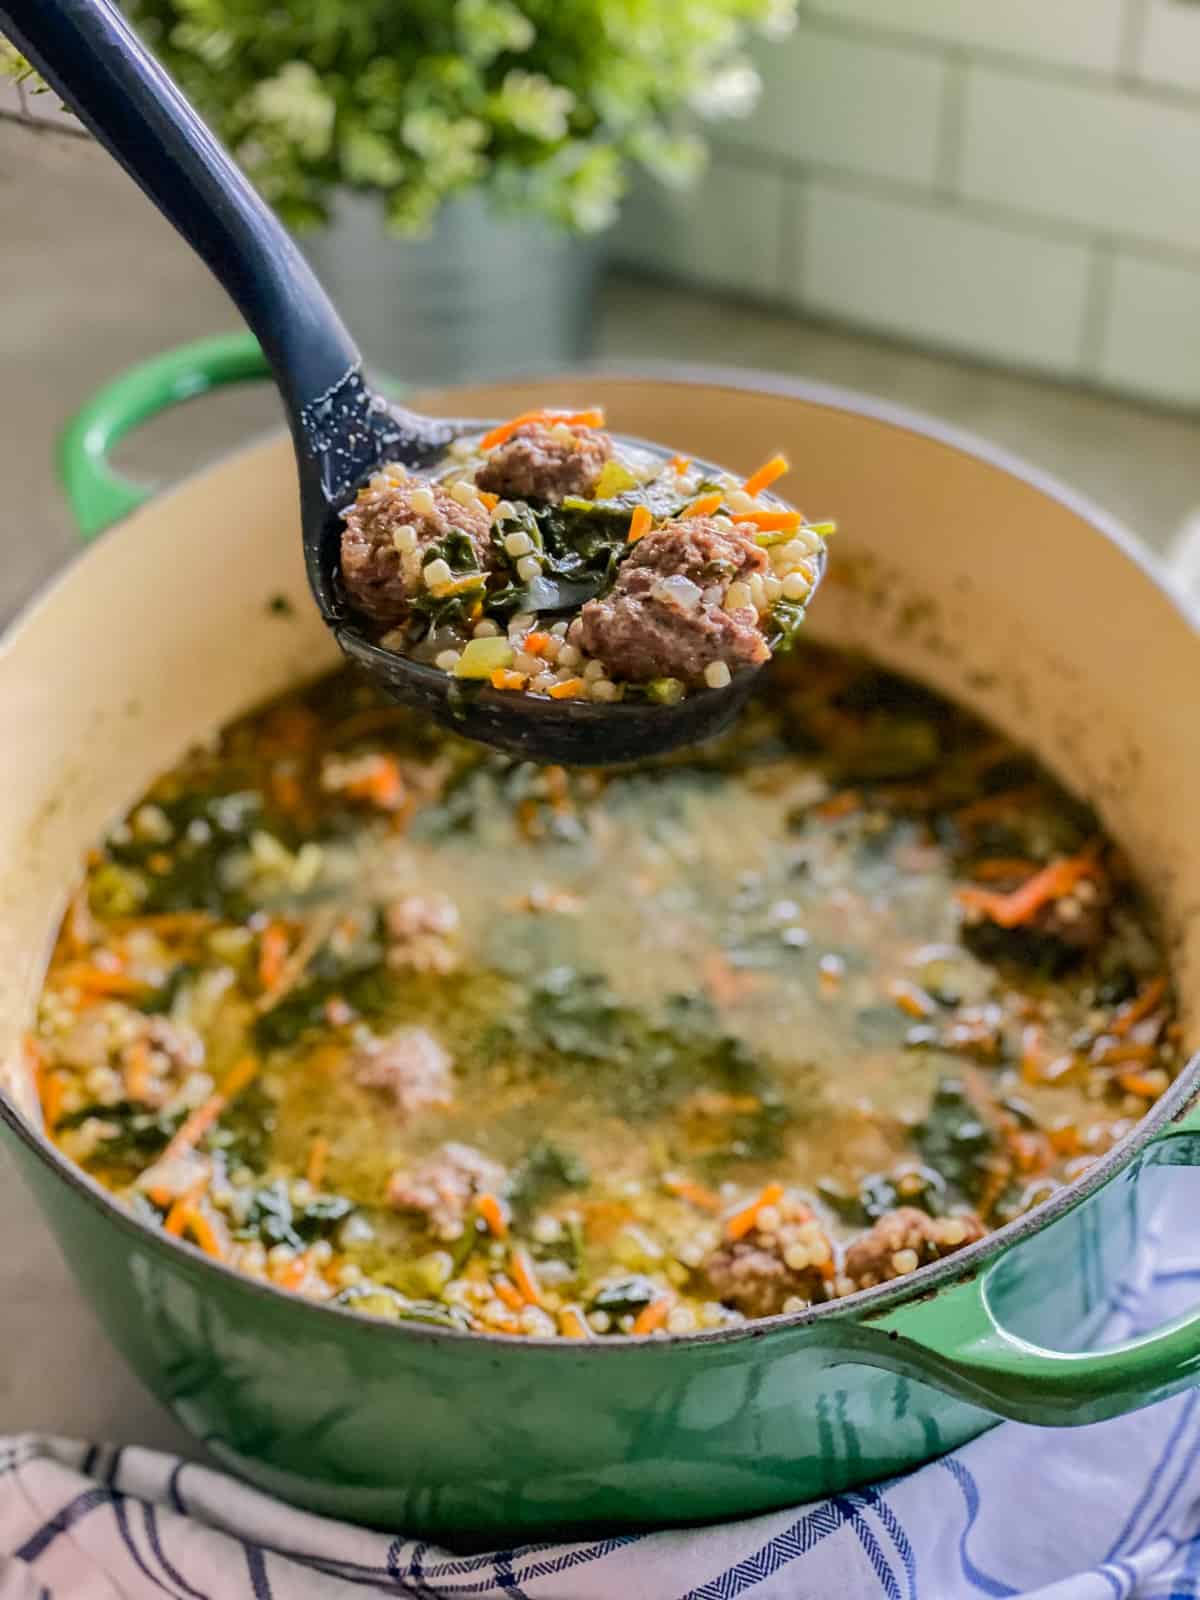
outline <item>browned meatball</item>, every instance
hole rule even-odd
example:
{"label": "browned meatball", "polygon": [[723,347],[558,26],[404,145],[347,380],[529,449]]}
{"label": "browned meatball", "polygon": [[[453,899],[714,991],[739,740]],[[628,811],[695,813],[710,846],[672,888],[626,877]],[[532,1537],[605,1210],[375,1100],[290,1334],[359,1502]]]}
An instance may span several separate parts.
{"label": "browned meatball", "polygon": [[978,1240],[986,1231],[977,1218],[971,1215],[935,1218],[913,1207],[903,1207],[887,1214],[846,1250],[843,1272],[857,1290],[898,1278]]}
{"label": "browned meatball", "polygon": [[709,1254],[701,1269],[717,1299],[752,1319],[781,1313],[791,1300],[817,1304],[829,1298],[829,1284],[833,1271],[833,1253],[828,1238],[808,1207],[784,1200],[764,1220],[776,1225],[768,1227],[761,1224],[740,1239],[725,1241]]}
{"label": "browned meatball", "polygon": [[448,897],[434,893],[405,896],[387,906],[384,920],[388,940],[387,961],[396,969],[445,974],[455,970],[459,957],[454,941],[459,925],[458,907]]}
{"label": "browned meatball", "polygon": [[610,595],[587,603],[581,611],[581,642],[589,655],[603,660],[613,675],[633,682],[671,676],[691,685],[703,684],[705,668],[718,660],[732,669],[764,662],[770,653],[758,624],[758,614],[753,604],[726,611],[724,603],[730,585],[766,571],[767,554],[749,538],[709,518],[695,517],[668,522],[643,537],[624,561]]}
{"label": "browned meatball", "polygon": [[567,496],[590,497],[604,466],[613,454],[612,440],[607,434],[586,428],[536,423],[524,426],[498,447],[475,473],[478,486],[506,498],[558,503]]}
{"label": "browned meatball", "polygon": [[420,1027],[401,1027],[386,1038],[373,1040],[358,1053],[353,1064],[354,1080],[362,1086],[381,1090],[391,1098],[401,1118],[405,1120],[427,1108],[450,1105],[453,1100],[452,1060],[430,1031]]}
{"label": "browned meatball", "polygon": [[[406,619],[412,598],[421,592],[423,558],[429,547],[456,530],[469,537],[479,570],[486,569],[490,546],[490,517],[481,502],[460,503],[444,487],[411,477],[391,486],[364,489],[346,514],[341,543],[341,571],[346,590],[359,608],[381,623],[395,625]],[[401,532],[401,543],[412,545],[403,554],[396,541],[398,531],[409,528],[414,532],[411,541]]]}
{"label": "browned meatball", "polygon": [[449,1142],[413,1174],[394,1173],[387,1185],[387,1200],[396,1210],[420,1212],[425,1216],[432,1231],[441,1238],[452,1239],[461,1235],[468,1210],[476,1195],[486,1192],[497,1193],[503,1189],[506,1176],[504,1168],[470,1146]]}

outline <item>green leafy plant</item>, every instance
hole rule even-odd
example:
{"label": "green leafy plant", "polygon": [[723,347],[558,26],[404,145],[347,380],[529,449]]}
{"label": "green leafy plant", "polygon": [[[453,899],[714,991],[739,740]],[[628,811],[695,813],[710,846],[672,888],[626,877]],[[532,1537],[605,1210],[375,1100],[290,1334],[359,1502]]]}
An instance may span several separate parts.
{"label": "green leafy plant", "polygon": [[633,167],[680,187],[700,172],[705,152],[692,118],[739,114],[753,104],[759,80],[741,49],[751,29],[777,35],[791,27],[793,0],[408,0],[278,0],[124,0],[125,11],[280,214],[294,227],[320,224],[338,187],[378,193],[397,232],[422,232],[447,197],[483,186],[502,210],[537,213],[573,230],[596,231],[611,222]]}

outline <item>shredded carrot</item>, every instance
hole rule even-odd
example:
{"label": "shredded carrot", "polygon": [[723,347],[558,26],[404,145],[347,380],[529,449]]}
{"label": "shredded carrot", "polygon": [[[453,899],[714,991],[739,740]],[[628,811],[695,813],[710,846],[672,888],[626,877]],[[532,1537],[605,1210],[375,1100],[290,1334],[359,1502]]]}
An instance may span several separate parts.
{"label": "shredded carrot", "polygon": [[526,1303],[522,1295],[510,1280],[501,1273],[492,1280],[492,1286],[496,1295],[509,1309],[519,1311],[523,1309]]}
{"label": "shredded carrot", "polygon": [[477,488],[475,492],[487,509],[494,510],[499,503],[500,499],[499,495],[482,489]]}
{"label": "shredded carrot", "polygon": [[1066,1156],[1078,1155],[1082,1147],[1078,1129],[1074,1123],[1064,1123],[1047,1130],[1047,1137],[1054,1152],[1059,1155]]}
{"label": "shredded carrot", "polygon": [[686,506],[681,513],[681,517],[707,516],[719,510],[723,500],[723,491],[717,490],[701,496]]}
{"label": "shredded carrot", "polygon": [[1118,1082],[1123,1090],[1129,1093],[1152,1100],[1157,1099],[1162,1090],[1161,1084],[1141,1074],[1129,1072],[1118,1075]]}
{"label": "shredded carrot", "polygon": [[797,511],[753,511],[733,514],[732,521],[736,524],[747,524],[755,526],[762,532],[790,531],[799,528],[803,522],[803,515]]}
{"label": "shredded carrot", "polygon": [[513,1319],[508,1319],[485,1326],[484,1331],[501,1333],[506,1335],[517,1336],[523,1332],[520,1322]]}
{"label": "shredded carrot", "polygon": [[1124,1037],[1135,1024],[1149,1015],[1165,995],[1167,986],[1165,977],[1159,976],[1144,984],[1134,998],[1122,1006],[1109,1026],[1108,1031],[1118,1037]]}
{"label": "shredded carrot", "polygon": [[898,979],[890,982],[887,986],[888,995],[898,1007],[910,1017],[917,1020],[925,1020],[936,1014],[937,1004],[930,995],[916,984],[904,979]]}
{"label": "shredded carrot", "polygon": [[296,1290],[302,1283],[308,1271],[310,1263],[309,1251],[303,1251],[280,1269],[275,1280],[279,1286],[289,1290]]}
{"label": "shredded carrot", "polygon": [[525,1250],[517,1248],[512,1251],[510,1257],[510,1270],[516,1286],[526,1303],[530,1305],[540,1305],[541,1289],[532,1262]]}
{"label": "shredded carrot", "polygon": [[47,1133],[52,1133],[61,1119],[63,1113],[66,1085],[62,1073],[52,1072],[43,1077],[40,1087],[40,1096],[44,1126]]}
{"label": "shredded carrot", "polygon": [[953,814],[955,822],[962,826],[969,826],[978,822],[984,822],[1007,816],[1028,802],[1037,798],[1042,792],[1038,785],[1032,784],[991,794],[960,808]]}
{"label": "shredded carrot", "polygon": [[[404,795],[404,786],[399,764],[395,758],[380,754],[370,770],[345,785],[345,792],[355,798],[367,800],[381,810],[396,810],[402,802]],[[447,587],[442,593],[450,592]]]}
{"label": "shredded carrot", "polygon": [[678,474],[686,473],[691,464],[691,458],[683,455],[675,455],[669,461],[668,466]]}
{"label": "shredded carrot", "polygon": [[307,1180],[315,1190],[320,1188],[325,1174],[329,1150],[329,1141],[324,1135],[318,1135],[313,1138],[309,1149],[305,1174]]}
{"label": "shredded carrot", "polygon": [[790,470],[790,464],[787,458],[781,453],[772,457],[747,478],[743,485],[744,492],[753,497]]}
{"label": "shredded carrot", "polygon": [[554,683],[548,691],[551,698],[558,699],[564,699],[578,697],[585,688],[585,680],[579,677],[573,677]]}
{"label": "shredded carrot", "polygon": [[817,815],[827,820],[835,820],[858,810],[862,804],[860,795],[854,790],[848,789],[841,791],[814,808]]}
{"label": "shredded carrot", "polygon": [[205,1190],[209,1180],[207,1174],[198,1180],[186,1191],[175,1199],[171,1205],[164,1223],[164,1232],[177,1237],[181,1236],[188,1224],[192,1210]]}
{"label": "shredded carrot", "polygon": [[254,1056],[246,1056],[241,1059],[227,1074],[221,1085],[220,1092],[227,1103],[236,1098],[258,1074],[260,1064]]}
{"label": "shredded carrot", "polygon": [[1029,923],[1043,907],[1069,893],[1082,879],[1096,872],[1095,860],[1089,852],[1074,857],[1058,858],[1037,872],[1017,889],[1005,894],[980,889],[966,888],[958,891],[958,899],[964,907],[979,912],[1000,927],[1013,928]]}
{"label": "shredded carrot", "polygon": [[596,408],[576,412],[543,408],[526,412],[514,417],[490,430],[480,441],[480,450],[490,451],[510,438],[523,427],[533,424],[553,424],[563,423],[571,427],[599,428],[604,425],[604,413],[602,409]]}
{"label": "shredded carrot", "polygon": [[536,657],[542,657],[554,641],[554,636],[548,632],[534,631],[526,635],[521,648],[527,653]]}
{"label": "shredded carrot", "polygon": [[290,942],[287,930],[283,924],[277,921],[271,921],[264,930],[260,939],[258,962],[258,979],[263,990],[269,992],[277,987],[282,976],[290,946]]}
{"label": "shredded carrot", "polygon": [[581,1311],[576,1306],[565,1306],[559,1314],[559,1333],[566,1338],[585,1339],[591,1337],[591,1332]]}
{"label": "shredded carrot", "polygon": [[652,525],[652,516],[647,505],[639,504],[634,509],[631,515],[626,542],[631,543],[636,542],[649,532]]}
{"label": "shredded carrot", "polygon": [[208,1217],[196,1207],[190,1207],[186,1217],[186,1228],[191,1233],[197,1244],[205,1253],[219,1260],[224,1259],[225,1249],[218,1232]]}
{"label": "shredded carrot", "polygon": [[664,1326],[672,1303],[670,1296],[664,1296],[647,1304],[638,1314],[633,1323],[632,1332],[636,1335],[649,1335]]}
{"label": "shredded carrot", "polygon": [[484,1192],[477,1197],[476,1209],[495,1238],[504,1239],[508,1232],[508,1220],[503,1205],[495,1194]]}
{"label": "shredded carrot", "polygon": [[254,1057],[245,1057],[231,1069],[219,1090],[193,1111],[188,1116],[170,1140],[159,1159],[159,1164],[165,1164],[195,1147],[203,1136],[216,1122],[226,1107],[248,1084],[258,1072],[259,1064]]}
{"label": "shredded carrot", "polygon": [[1044,1031],[1037,1025],[1031,1024],[1023,1028],[1021,1036],[1021,1058],[1020,1065],[1021,1075],[1024,1081],[1032,1084],[1042,1081],[1044,1062]]}
{"label": "shredded carrot", "polygon": [[979,882],[991,882],[1026,878],[1038,870],[1037,864],[1026,859],[1015,858],[994,858],[978,861],[969,868],[970,877]]}
{"label": "shredded carrot", "polygon": [[502,668],[493,669],[490,678],[491,686],[499,690],[506,690],[510,691],[523,689],[528,681],[527,676],[522,673]]}
{"label": "shredded carrot", "polygon": [[123,1074],[126,1092],[129,1099],[135,1101],[145,1101],[151,1089],[152,1063],[150,1047],[146,1039],[140,1037],[130,1046]]}
{"label": "shredded carrot", "polygon": [[701,1209],[713,1212],[720,1211],[721,1201],[717,1194],[701,1185],[685,1178],[666,1178],[663,1186],[672,1194]]}
{"label": "shredded carrot", "polygon": [[270,783],[272,799],[277,808],[289,814],[294,814],[303,807],[303,789],[295,773],[284,771],[272,772]]}
{"label": "shredded carrot", "polygon": [[55,976],[62,985],[78,989],[86,996],[95,998],[126,997],[142,993],[147,987],[146,983],[120,971],[81,964],[76,964],[61,968]]}
{"label": "shredded carrot", "polygon": [[782,1184],[775,1182],[766,1185],[757,1197],[749,1204],[728,1218],[726,1222],[726,1235],[733,1240],[740,1239],[752,1231],[756,1225],[759,1214],[766,1207],[774,1205],[782,1198],[784,1191]]}

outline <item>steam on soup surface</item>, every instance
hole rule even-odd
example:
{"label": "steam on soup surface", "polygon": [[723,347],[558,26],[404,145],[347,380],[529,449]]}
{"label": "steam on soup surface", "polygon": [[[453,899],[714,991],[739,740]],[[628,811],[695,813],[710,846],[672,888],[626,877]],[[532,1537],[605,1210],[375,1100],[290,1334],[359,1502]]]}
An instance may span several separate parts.
{"label": "steam on soup surface", "polygon": [[587,1338],[706,1329],[802,1308],[911,1272],[1008,1220],[1078,1174],[1130,1128],[1168,1084],[1180,1061],[1162,949],[1120,859],[1087,814],[1016,749],[949,704],[868,664],[807,646],[779,666],[737,730],[716,745],[641,769],[602,774],[521,765],[434,730],[341,673],[245,717],[158,782],[94,852],[58,939],[32,1040],[47,1123],[60,1147],[143,1218],[245,1272],[309,1297],[389,1317],[490,1332]]}

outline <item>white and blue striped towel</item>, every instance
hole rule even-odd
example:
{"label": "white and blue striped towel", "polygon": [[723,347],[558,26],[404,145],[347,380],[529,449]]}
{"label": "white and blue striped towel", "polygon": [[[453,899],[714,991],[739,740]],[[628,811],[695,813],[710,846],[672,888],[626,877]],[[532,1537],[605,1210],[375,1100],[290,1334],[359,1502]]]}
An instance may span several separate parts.
{"label": "white and blue striped towel", "polygon": [[[708,1529],[528,1546],[463,1558],[409,1537],[368,1532],[293,1510],[219,1473],[140,1448],[112,1449],[31,1436],[0,1440],[0,1600],[350,1600],[364,1594],[407,1595],[432,1600],[731,1600],[950,1600],[1016,1596],[1054,1600],[1174,1600],[1200,1596],[1200,1390],[1139,1413],[1084,1429],[1051,1432],[1009,1423],[903,1478],[790,1510]],[[1183,1228],[1151,1278],[1123,1288],[1115,1305],[1111,1337],[1125,1337],[1186,1308],[1200,1294],[1200,1241]]]}

